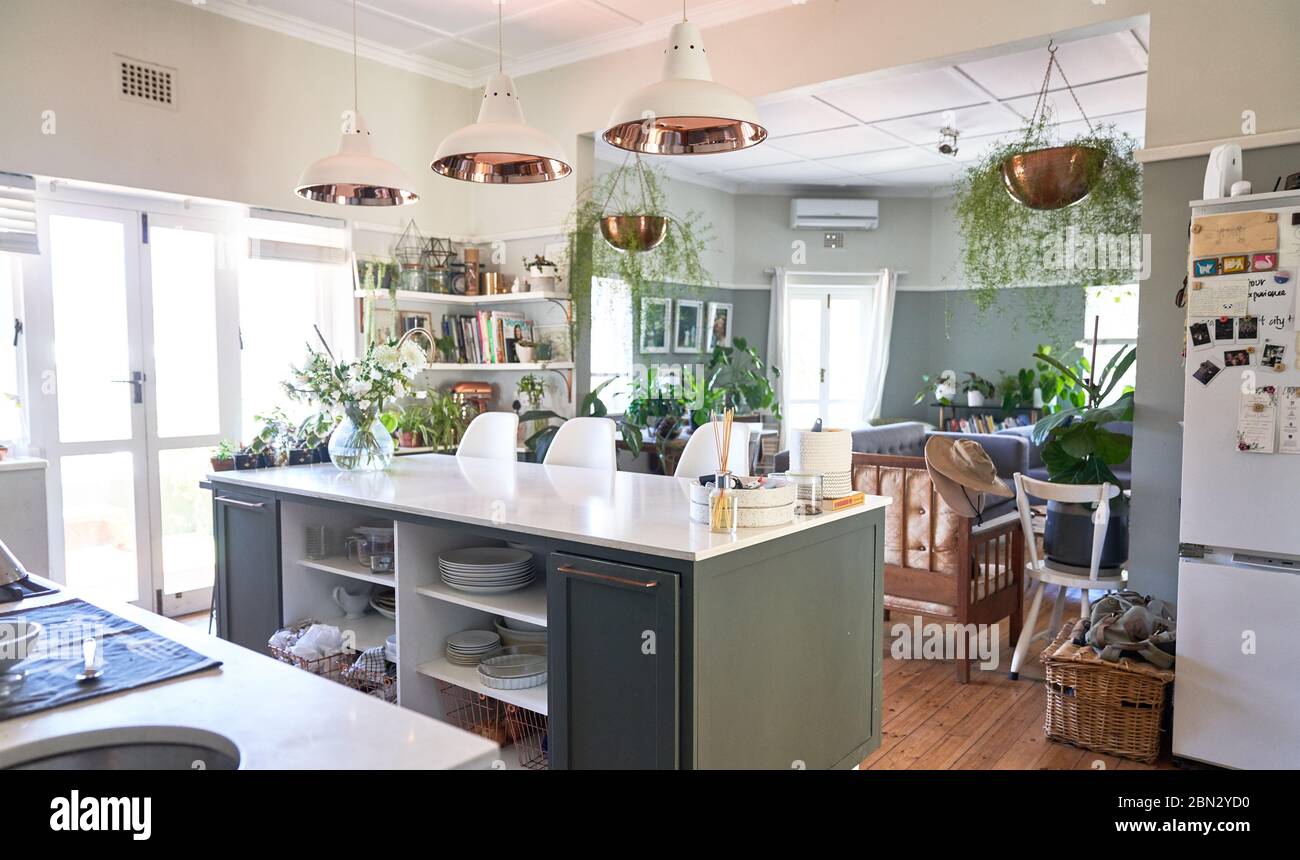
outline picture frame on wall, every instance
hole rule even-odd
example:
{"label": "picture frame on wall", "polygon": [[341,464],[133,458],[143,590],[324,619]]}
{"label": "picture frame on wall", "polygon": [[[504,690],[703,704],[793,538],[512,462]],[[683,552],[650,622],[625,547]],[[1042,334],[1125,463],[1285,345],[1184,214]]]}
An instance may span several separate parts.
{"label": "picture frame on wall", "polygon": [[[400,315],[400,324],[397,331],[399,337],[416,328],[422,328],[432,336],[434,332],[432,320],[432,314],[428,312],[402,311]],[[420,345],[422,348],[428,346],[423,341]]]}
{"label": "picture frame on wall", "polygon": [[707,349],[710,353],[717,346],[728,347],[732,346],[732,318],[734,310],[732,303],[708,302],[708,310]]}
{"label": "picture frame on wall", "polygon": [[673,352],[678,353],[699,353],[703,345],[704,321],[704,305],[703,301],[679,299],[676,303],[674,326]]}
{"label": "picture frame on wall", "polygon": [[667,298],[652,298],[648,297],[641,300],[640,339],[640,352],[645,353],[668,353],[670,349],[670,334],[672,327],[672,300]]}

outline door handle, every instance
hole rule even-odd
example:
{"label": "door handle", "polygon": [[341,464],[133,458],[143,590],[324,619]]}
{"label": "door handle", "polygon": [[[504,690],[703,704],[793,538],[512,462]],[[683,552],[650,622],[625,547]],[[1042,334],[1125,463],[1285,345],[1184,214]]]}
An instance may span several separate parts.
{"label": "door handle", "polygon": [[265,508],[265,503],[261,502],[249,502],[223,496],[216,496],[215,501],[219,503],[250,509],[260,510]]}
{"label": "door handle", "polygon": [[824,384],[826,380],[826,369],[821,367],[820,372],[820,377],[819,381]]}
{"label": "door handle", "polygon": [[648,589],[657,587],[658,581],[644,581],[581,570],[568,565],[557,566],[557,572],[564,573],[569,575],[605,581],[637,588]]}
{"label": "door handle", "polygon": [[134,404],[143,404],[143,385],[146,380],[145,373],[138,371],[133,371],[130,379],[111,380],[110,382],[133,385],[132,400]]}

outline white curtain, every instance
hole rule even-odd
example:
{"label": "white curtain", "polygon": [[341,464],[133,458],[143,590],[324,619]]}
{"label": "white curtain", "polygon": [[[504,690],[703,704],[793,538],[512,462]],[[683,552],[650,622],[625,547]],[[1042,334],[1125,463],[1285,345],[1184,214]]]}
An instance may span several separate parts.
{"label": "white curtain", "polygon": [[897,278],[897,273],[885,268],[880,274],[879,286],[872,292],[872,305],[867,315],[865,344],[866,350],[862,417],[866,422],[880,417],[889,357]]}
{"label": "white curtain", "polygon": [[[787,272],[783,267],[777,267],[774,272],[770,299],[769,324],[767,342],[767,365],[784,371],[789,368],[788,353],[789,347],[787,301]],[[779,407],[783,416],[788,412],[783,377],[776,377],[773,381],[774,389]],[[778,449],[786,449],[786,423],[784,419],[780,424]]]}

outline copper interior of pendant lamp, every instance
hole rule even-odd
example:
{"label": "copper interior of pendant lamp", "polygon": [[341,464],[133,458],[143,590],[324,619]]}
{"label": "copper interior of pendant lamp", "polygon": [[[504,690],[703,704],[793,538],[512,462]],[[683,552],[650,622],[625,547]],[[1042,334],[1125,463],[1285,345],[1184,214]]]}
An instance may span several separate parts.
{"label": "copper interior of pendant lamp", "polygon": [[380,187],[366,184],[346,183],[338,183],[303,187],[295,190],[298,195],[311,201],[338,204],[368,206],[381,206],[400,205],[417,201],[419,196],[414,193],[400,188]]}
{"label": "copper interior of pendant lamp", "polygon": [[458,180],[491,184],[521,184],[550,181],[563,178],[572,172],[571,167],[563,162],[552,158],[514,153],[479,152],[451,155],[433,162],[431,166],[434,171],[444,176]]}
{"label": "copper interior of pendant lamp", "polygon": [[733,151],[755,145],[766,139],[767,131],[756,123],[707,117],[659,117],[652,123],[641,121],[626,122],[612,127],[604,133],[605,141],[618,148],[646,154],[673,155],[708,154]]}

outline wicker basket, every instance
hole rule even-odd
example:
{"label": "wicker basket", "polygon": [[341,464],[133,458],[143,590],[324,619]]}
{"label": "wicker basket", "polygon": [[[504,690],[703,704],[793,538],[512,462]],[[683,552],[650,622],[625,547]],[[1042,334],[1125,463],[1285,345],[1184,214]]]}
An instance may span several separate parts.
{"label": "wicker basket", "polygon": [[1055,657],[1056,651],[1070,640],[1073,622],[1065,624],[1053,643],[1042,654],[1046,680],[1045,734],[1049,739],[1146,763],[1154,761],[1160,752],[1162,727],[1167,698],[1167,687],[1174,673],[1160,670],[1139,671],[1094,659]]}

